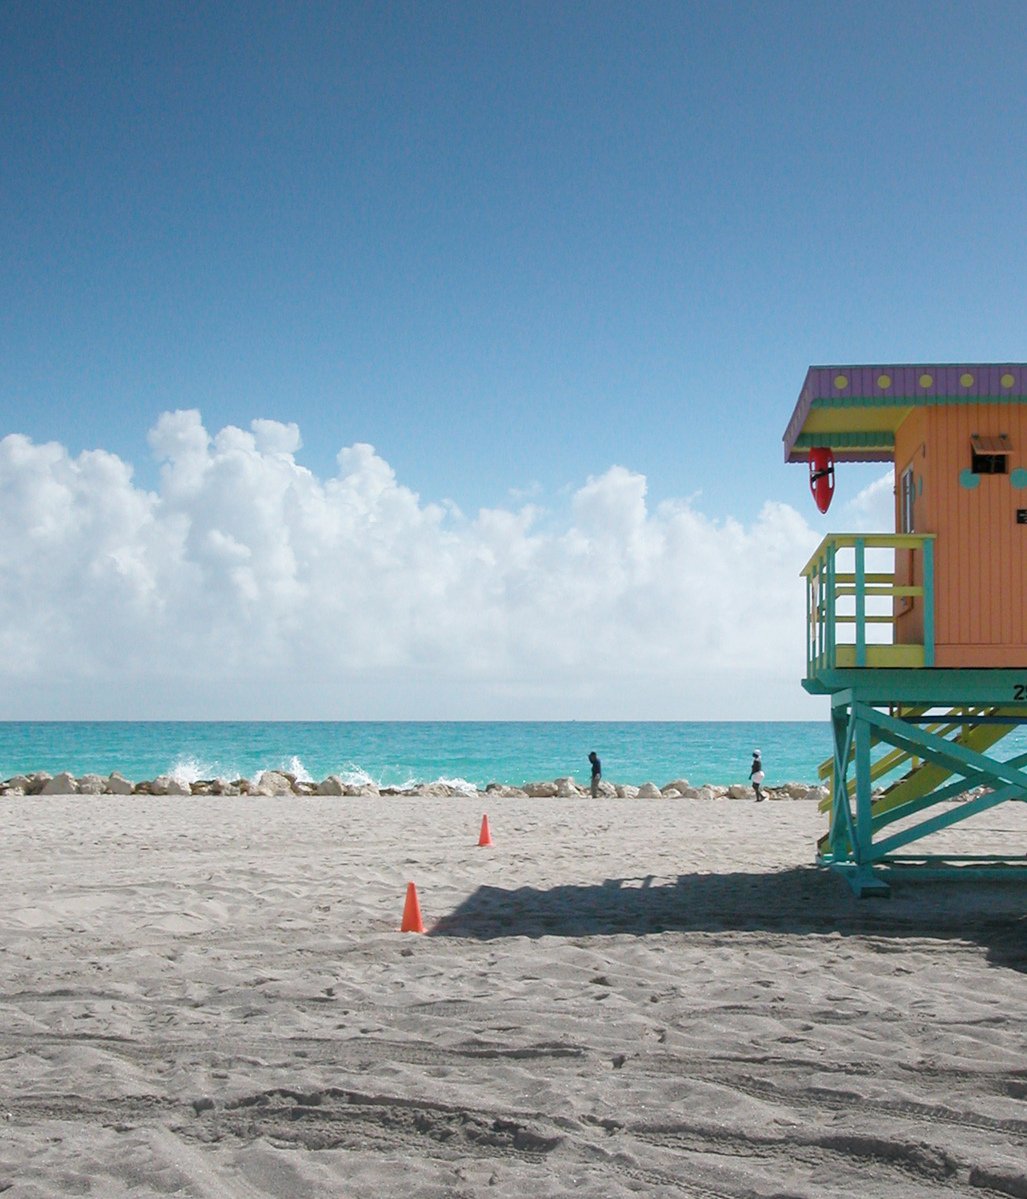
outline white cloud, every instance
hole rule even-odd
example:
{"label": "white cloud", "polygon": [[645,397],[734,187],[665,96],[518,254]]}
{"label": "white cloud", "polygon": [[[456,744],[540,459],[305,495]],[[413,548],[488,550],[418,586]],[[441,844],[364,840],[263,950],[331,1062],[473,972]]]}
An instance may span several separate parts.
{"label": "white cloud", "polygon": [[693,497],[648,508],[645,476],[616,465],[578,487],[562,522],[530,505],[463,516],[451,507],[421,501],[368,444],[343,448],[334,478],[319,480],[294,458],[302,443],[296,425],[263,420],[209,434],[195,410],[162,414],[148,439],[162,472],[156,494],[135,487],[129,466],[103,451],[71,457],[63,446],[12,435],[0,440],[0,714],[7,717],[620,718],[741,719],[820,715],[798,685],[804,663],[804,590],[798,573],[821,536],[790,506],[768,502],[751,527],[704,516]]}
{"label": "white cloud", "polygon": [[866,486],[841,508],[842,521],[838,528],[853,532],[894,532],[895,526],[894,473],[889,468],[884,474]]}

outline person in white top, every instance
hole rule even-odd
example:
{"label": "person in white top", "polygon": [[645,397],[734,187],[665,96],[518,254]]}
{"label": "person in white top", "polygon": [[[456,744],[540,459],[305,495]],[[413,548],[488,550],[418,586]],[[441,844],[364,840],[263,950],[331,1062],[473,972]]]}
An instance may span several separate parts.
{"label": "person in white top", "polygon": [[762,789],[762,784],[765,777],[760,752],[758,749],[753,752],[753,759],[750,771],[750,776],[755,794],[756,802],[760,802],[767,798]]}

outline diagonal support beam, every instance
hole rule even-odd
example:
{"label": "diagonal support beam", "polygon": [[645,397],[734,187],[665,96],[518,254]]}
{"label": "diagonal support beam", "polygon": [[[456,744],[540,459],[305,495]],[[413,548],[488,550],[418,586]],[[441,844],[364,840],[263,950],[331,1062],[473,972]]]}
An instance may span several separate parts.
{"label": "diagonal support beam", "polygon": [[[940,802],[954,798],[967,790],[967,780],[961,776],[958,780],[916,799],[882,811],[878,810],[876,804],[873,821],[875,832],[898,820],[905,819]],[[1027,765],[1027,754],[1023,754],[1009,760],[1007,764],[1016,767]],[[1017,799],[1016,795],[1010,794],[1007,799]]]}
{"label": "diagonal support beam", "polygon": [[875,861],[879,861],[890,852],[933,833],[962,821],[1014,798],[1019,788],[1008,786],[962,804],[957,808],[948,810],[911,828],[879,841],[874,844],[871,857]]}
{"label": "diagonal support beam", "polygon": [[855,703],[852,708],[859,716],[878,729],[880,739],[898,747],[917,752],[918,756],[939,762],[968,779],[977,778],[984,783],[995,781],[1010,784],[1027,795],[1027,774],[1008,763],[1004,763],[973,750],[938,736],[924,729],[912,729],[903,722],[865,704]]}
{"label": "diagonal support beam", "polygon": [[[868,705],[853,703],[853,711],[858,725],[876,728],[879,739],[931,761],[939,763],[968,782],[993,788],[991,792],[877,842],[873,842],[874,820],[857,808],[858,849],[856,856],[861,863],[881,862],[887,853],[1009,800],[1027,796],[1027,774],[1017,768],[1020,759],[1002,762],[940,736],[925,729],[915,728]],[[955,788],[950,785],[921,798],[915,806],[916,811],[934,805],[951,796]],[[914,806],[910,805],[904,814],[911,815]],[[859,790],[859,769],[857,765],[857,790]]]}

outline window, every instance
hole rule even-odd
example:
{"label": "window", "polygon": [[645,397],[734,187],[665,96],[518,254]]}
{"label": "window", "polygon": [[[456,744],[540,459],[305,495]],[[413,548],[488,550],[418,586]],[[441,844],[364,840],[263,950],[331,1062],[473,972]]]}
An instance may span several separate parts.
{"label": "window", "polygon": [[902,474],[900,480],[900,533],[910,533],[915,531],[915,520],[914,516],[915,500],[915,484],[913,468],[909,467]]}
{"label": "window", "polygon": [[1000,434],[996,436],[985,436],[974,434],[970,437],[971,445],[971,472],[976,475],[1008,474],[1008,457],[1012,447],[1008,434]]}

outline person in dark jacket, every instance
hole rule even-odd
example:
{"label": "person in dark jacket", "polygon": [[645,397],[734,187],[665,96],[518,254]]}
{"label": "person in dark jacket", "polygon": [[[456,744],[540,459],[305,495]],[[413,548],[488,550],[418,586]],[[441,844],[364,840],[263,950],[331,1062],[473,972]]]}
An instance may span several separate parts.
{"label": "person in dark jacket", "polygon": [[601,779],[601,762],[596,753],[593,751],[589,753],[588,758],[591,764],[591,797],[596,798],[599,794],[599,786]]}

